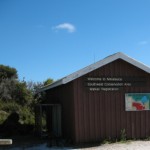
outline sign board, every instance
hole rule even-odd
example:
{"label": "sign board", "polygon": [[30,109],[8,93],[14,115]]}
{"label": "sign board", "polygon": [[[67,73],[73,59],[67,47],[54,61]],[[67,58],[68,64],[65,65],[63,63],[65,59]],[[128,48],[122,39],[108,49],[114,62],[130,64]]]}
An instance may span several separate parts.
{"label": "sign board", "polygon": [[129,93],[125,94],[125,110],[128,111],[139,111],[146,110],[150,110],[150,93]]}
{"label": "sign board", "polygon": [[146,79],[141,77],[140,78],[138,77],[87,77],[84,82],[85,86],[91,91],[117,91],[123,88],[137,86],[145,86],[146,84]]}

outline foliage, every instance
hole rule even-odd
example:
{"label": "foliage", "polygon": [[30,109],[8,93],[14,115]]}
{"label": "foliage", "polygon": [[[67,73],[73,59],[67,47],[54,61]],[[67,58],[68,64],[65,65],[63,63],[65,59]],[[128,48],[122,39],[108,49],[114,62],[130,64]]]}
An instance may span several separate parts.
{"label": "foliage", "polygon": [[43,82],[44,87],[45,86],[50,84],[54,82],[54,80],[50,78],[49,78]]}
{"label": "foliage", "polygon": [[102,143],[104,144],[108,144],[112,143],[116,142],[114,143],[119,142],[119,143],[122,142],[120,143],[126,142],[130,142],[130,141],[126,139],[126,133],[125,129],[122,129],[120,133],[120,137],[118,140],[116,137],[116,139],[109,137],[105,139]]}
{"label": "foliage", "polygon": [[43,84],[45,83],[39,82],[28,81],[26,84],[27,84],[27,89],[31,92],[33,97],[31,105],[34,106],[35,106],[35,104],[39,103],[44,99],[44,95],[45,94],[41,93],[38,92],[39,88],[40,88],[45,85]]}
{"label": "foliage", "polygon": [[26,82],[17,82],[16,85],[15,90],[14,88],[13,98],[18,104],[22,105],[27,104],[25,105],[30,105],[32,103],[33,97],[33,96],[30,90],[27,89],[27,87]]}
{"label": "foliage", "polygon": [[10,114],[5,111],[0,110],[0,124],[1,124],[6,120],[9,115]]}
{"label": "foliage", "polygon": [[122,129],[120,135],[120,141],[122,141],[122,142],[126,141],[126,133],[125,129]]}
{"label": "foliage", "polygon": [[8,79],[13,78],[17,78],[18,77],[17,72],[18,71],[14,68],[8,66],[0,65],[0,79],[5,79],[10,78]]}
{"label": "foliage", "polygon": [[9,78],[5,79],[1,79],[0,86],[0,99],[6,101],[8,101],[12,99],[14,88],[15,90],[16,84],[16,80],[12,79],[14,78],[7,79]]}
{"label": "foliage", "polygon": [[11,113],[16,112],[19,114],[20,120],[19,120],[21,124],[34,124],[34,106],[38,103],[42,101],[45,95],[43,94],[45,93],[37,93],[37,89],[38,89],[43,86],[44,86],[53,82],[53,79],[49,78],[43,82],[35,82],[31,81],[27,82],[23,80],[24,81],[21,81],[18,79],[17,70],[14,68],[8,66],[0,65],[0,124],[2,124],[7,118]]}
{"label": "foliage", "polygon": [[33,95],[35,95],[37,90],[44,85],[43,84],[42,82],[38,82],[28,81],[27,83],[26,81],[27,89],[32,92]]}
{"label": "foliage", "polygon": [[0,100],[0,122],[1,124],[6,120],[9,115],[10,114],[15,111],[18,112],[19,112],[20,108],[20,107],[17,103],[13,102],[5,102]]}
{"label": "foliage", "polygon": [[113,142],[114,141],[110,138],[112,137],[109,137],[103,141],[102,144],[109,144]]}
{"label": "foliage", "polygon": [[20,122],[23,124],[34,124],[34,119],[35,121],[34,116],[34,112],[32,111],[33,110],[27,107],[22,107],[22,109],[19,113],[20,117]]}
{"label": "foliage", "polygon": [[30,107],[25,106],[27,105],[23,106],[22,106],[13,101],[14,102],[4,102],[0,101],[0,111],[1,109],[0,114],[0,123],[3,123],[4,119],[5,121],[8,116],[9,115],[14,112],[17,112],[19,114],[20,118],[20,123],[25,124],[34,124],[34,112],[32,108]]}
{"label": "foliage", "polygon": [[33,98],[33,96],[30,90],[27,89],[27,86],[25,82],[21,82],[17,80],[15,80],[11,78],[12,79],[2,79],[0,83],[0,99],[6,102],[9,102],[14,101],[21,105],[24,105],[24,103],[29,104],[30,104]]}
{"label": "foliage", "polygon": [[15,102],[11,101],[12,102],[6,102],[0,101],[1,106],[0,104],[0,110],[4,111],[8,113],[15,112],[13,111],[18,112],[22,109],[21,108],[20,105]]}

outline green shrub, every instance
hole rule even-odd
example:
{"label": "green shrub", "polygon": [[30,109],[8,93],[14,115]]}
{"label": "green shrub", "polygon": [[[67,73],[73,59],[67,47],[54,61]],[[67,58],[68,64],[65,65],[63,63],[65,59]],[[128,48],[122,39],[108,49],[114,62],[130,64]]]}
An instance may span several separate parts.
{"label": "green shrub", "polygon": [[1,124],[6,120],[9,115],[7,112],[1,110],[0,113],[0,124]]}
{"label": "green shrub", "polygon": [[15,112],[19,112],[21,108],[20,109],[20,105],[15,102],[0,102],[1,103],[0,108],[0,110],[6,111],[8,113]]}
{"label": "green shrub", "polygon": [[122,129],[120,135],[120,141],[122,142],[126,141],[126,133],[125,129]]}
{"label": "green shrub", "polygon": [[30,108],[26,107],[22,107],[21,111],[19,113],[20,119],[20,123],[25,124],[29,124],[33,125],[34,123],[34,114],[31,110]]}
{"label": "green shrub", "polygon": [[22,124],[28,124],[33,125],[34,123],[34,111],[29,107],[20,105],[15,102],[6,102],[0,101],[0,124],[2,124],[12,112],[17,112],[19,115],[19,119],[20,117],[19,122]]}

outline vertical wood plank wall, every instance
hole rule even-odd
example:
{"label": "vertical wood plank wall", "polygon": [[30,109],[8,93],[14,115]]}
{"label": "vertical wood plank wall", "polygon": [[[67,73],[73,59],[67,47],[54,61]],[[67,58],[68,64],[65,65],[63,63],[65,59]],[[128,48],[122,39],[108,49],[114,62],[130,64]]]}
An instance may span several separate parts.
{"label": "vertical wood plank wall", "polygon": [[75,141],[75,130],[74,113],[74,104],[73,97],[74,99],[73,87],[73,83],[71,82],[64,86],[60,86],[53,89],[51,89],[46,92],[47,102],[48,103],[57,103],[61,104],[62,112],[61,111],[62,121],[62,136],[67,139],[69,139]]}
{"label": "vertical wood plank wall", "polygon": [[[122,129],[125,129],[128,138],[145,138],[150,136],[150,111],[125,111],[125,93],[150,93],[150,74],[143,71],[124,61],[119,59],[98,69],[79,78],[73,81],[74,95],[74,107],[75,123],[75,139],[74,137],[76,143],[94,141],[99,141],[110,137],[113,138],[119,138]],[[98,76],[113,77],[145,77],[147,80],[147,85],[143,87],[138,86],[134,87],[127,87],[122,89],[118,91],[107,91],[109,92],[101,91],[88,91],[84,85],[84,81],[86,77],[100,77]],[[70,109],[69,106],[68,104],[68,109]]]}

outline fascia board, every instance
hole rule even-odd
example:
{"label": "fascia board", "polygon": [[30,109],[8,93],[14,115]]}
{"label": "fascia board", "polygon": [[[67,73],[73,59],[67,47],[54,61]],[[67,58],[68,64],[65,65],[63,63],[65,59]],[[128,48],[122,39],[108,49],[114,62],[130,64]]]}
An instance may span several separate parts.
{"label": "fascia board", "polygon": [[119,57],[122,59],[131,64],[144,71],[148,73],[150,73],[150,68],[144,64],[130,57],[123,54]]}

